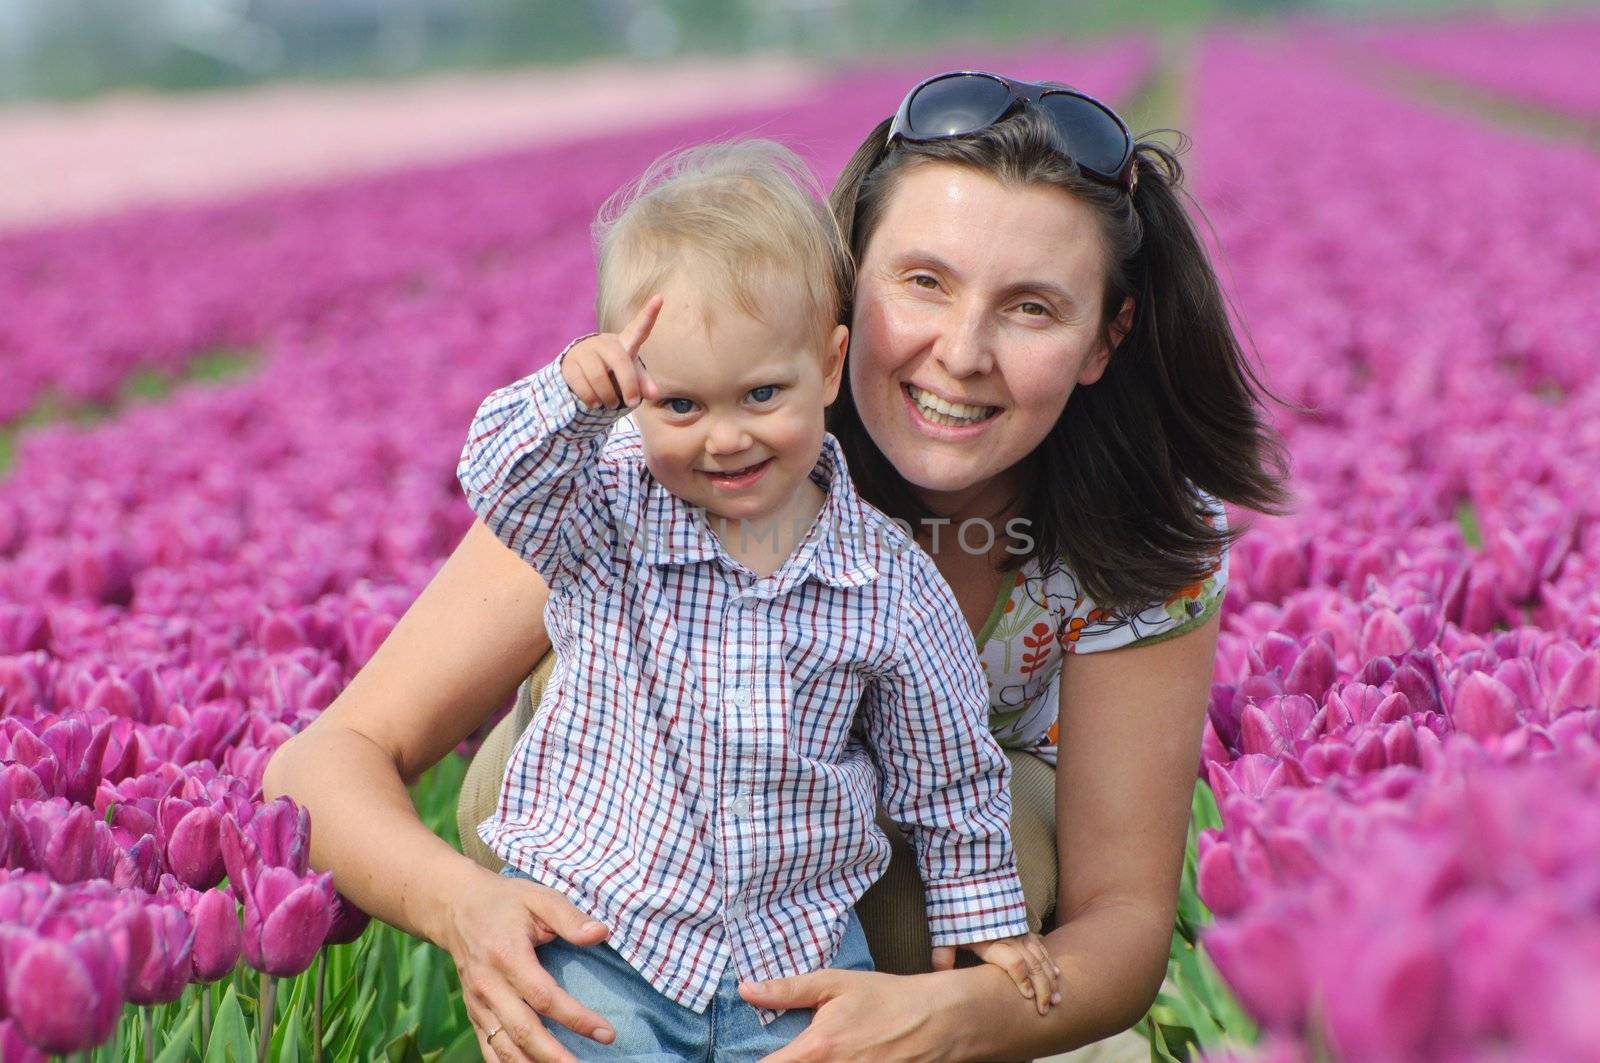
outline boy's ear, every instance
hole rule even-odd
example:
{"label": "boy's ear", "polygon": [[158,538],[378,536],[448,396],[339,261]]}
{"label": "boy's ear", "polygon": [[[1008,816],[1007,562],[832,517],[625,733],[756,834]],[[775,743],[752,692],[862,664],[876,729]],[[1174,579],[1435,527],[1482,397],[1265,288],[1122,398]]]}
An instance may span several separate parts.
{"label": "boy's ear", "polygon": [[830,404],[836,399],[840,385],[844,363],[849,341],[849,328],[841,324],[836,326],[830,335],[826,352],[824,384],[824,405]]}

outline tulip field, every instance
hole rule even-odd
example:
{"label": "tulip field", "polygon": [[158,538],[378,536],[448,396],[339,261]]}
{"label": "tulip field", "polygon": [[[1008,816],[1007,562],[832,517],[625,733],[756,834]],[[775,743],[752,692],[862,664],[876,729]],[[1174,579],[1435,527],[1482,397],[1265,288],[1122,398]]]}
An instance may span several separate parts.
{"label": "tulip field", "polygon": [[[1543,65],[1504,55],[1489,24],[1211,31],[1176,53],[1140,37],[845,71],[796,101],[450,163],[0,234],[0,1060],[472,1060],[478,1055],[449,955],[364,917],[306,862],[312,821],[290,801],[262,802],[261,775],[270,753],[335,699],[465,532],[470,516],[453,473],[472,411],[486,392],[539,366],[593,323],[589,222],[598,203],[664,150],[746,132],[784,137],[830,182],[856,142],[922,73],[964,64],[1062,80],[1127,103],[1156,78],[1172,84],[1193,149],[1185,158],[1231,300],[1259,358],[1293,462],[1294,514],[1253,521],[1233,552],[1168,979],[1140,1030],[1157,1060],[1600,1060],[1600,529],[1600,157],[1593,147],[1409,96],[1370,73],[1374,55],[1409,64],[1435,33],[1435,73],[1499,92],[1498,61],[1514,62],[1522,103],[1594,116],[1593,88],[1562,59],[1576,45],[1600,55],[1600,20],[1569,17],[1546,32]],[[465,746],[413,788],[424,821],[451,842]]]}

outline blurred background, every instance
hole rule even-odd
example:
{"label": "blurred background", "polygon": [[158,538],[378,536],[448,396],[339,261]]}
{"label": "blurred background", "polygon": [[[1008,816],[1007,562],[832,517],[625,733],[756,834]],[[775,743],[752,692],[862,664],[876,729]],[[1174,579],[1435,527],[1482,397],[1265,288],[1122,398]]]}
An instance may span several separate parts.
{"label": "blurred background", "polygon": [[326,79],[405,75],[446,68],[480,69],[620,56],[655,59],[679,55],[727,56],[757,51],[847,62],[853,56],[906,53],[959,41],[1019,42],[1037,34],[1094,35],[1132,26],[1190,27],[1224,18],[1251,19],[1294,12],[1366,17],[1389,14],[1417,18],[1470,8],[1519,18],[1558,6],[1538,0],[1469,4],[1454,0],[1145,0],[1137,5],[1104,0],[469,0],[0,0],[0,101],[83,97],[130,85],[166,90],[208,89],[286,77]]}

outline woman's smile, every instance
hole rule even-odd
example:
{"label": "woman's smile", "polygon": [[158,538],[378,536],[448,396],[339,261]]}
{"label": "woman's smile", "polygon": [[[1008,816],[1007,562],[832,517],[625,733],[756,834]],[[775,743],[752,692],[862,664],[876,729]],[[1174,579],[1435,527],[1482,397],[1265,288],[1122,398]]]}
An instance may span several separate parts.
{"label": "woman's smile", "polygon": [[914,424],[934,438],[953,439],[969,439],[982,433],[996,419],[1002,407],[952,403],[914,385],[905,384],[902,388]]}

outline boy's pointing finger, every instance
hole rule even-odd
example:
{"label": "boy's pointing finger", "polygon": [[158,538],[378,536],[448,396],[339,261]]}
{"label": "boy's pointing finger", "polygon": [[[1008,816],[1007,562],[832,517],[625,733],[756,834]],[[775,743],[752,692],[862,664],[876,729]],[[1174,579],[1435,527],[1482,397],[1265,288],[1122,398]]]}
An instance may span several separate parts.
{"label": "boy's pointing finger", "polygon": [[635,357],[643,343],[648,338],[665,300],[661,295],[654,295],[649,299],[624,329],[620,337],[623,346],[630,358]]}

